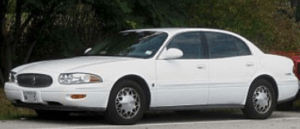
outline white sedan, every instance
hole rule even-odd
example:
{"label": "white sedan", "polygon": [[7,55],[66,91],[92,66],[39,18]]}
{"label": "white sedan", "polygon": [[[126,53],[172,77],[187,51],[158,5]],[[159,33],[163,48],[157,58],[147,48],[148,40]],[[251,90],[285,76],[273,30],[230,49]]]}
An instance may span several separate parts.
{"label": "white sedan", "polygon": [[44,61],[27,64],[14,68],[10,74],[10,81],[5,84],[5,91],[7,98],[11,100],[15,106],[25,107],[33,109],[37,112],[39,116],[63,115],[71,111],[90,111],[105,112],[106,119],[113,124],[135,124],[147,110],[193,110],[207,108],[240,108],[247,118],[265,119],[271,115],[277,103],[293,99],[298,91],[298,81],[293,72],[293,62],[287,58],[273,55],[265,54],[249,41],[238,34],[222,30],[190,28],[170,28],[168,29],[140,29],[123,31],[109,37],[94,47],[87,50],[84,56],[66,59]]}

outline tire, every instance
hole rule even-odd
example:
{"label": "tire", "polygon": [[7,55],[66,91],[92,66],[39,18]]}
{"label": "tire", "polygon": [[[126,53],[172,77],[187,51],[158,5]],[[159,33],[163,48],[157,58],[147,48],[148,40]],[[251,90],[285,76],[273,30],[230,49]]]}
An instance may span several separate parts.
{"label": "tire", "polygon": [[274,88],[273,88],[271,83],[265,80],[261,79],[259,80],[257,80],[251,84],[248,94],[245,107],[242,111],[247,118],[254,119],[265,119],[269,117],[272,113],[276,106],[276,98]]}
{"label": "tire", "polygon": [[286,111],[294,109],[293,108],[294,100],[290,100],[292,101],[286,101],[288,102],[281,103],[277,105],[276,104],[276,109],[280,111]]}
{"label": "tire", "polygon": [[57,119],[55,118],[63,118],[68,117],[70,113],[65,111],[57,111],[43,110],[35,110],[35,113],[36,111],[38,117],[41,118],[45,118],[49,119],[53,118]]}
{"label": "tire", "polygon": [[106,112],[105,111],[105,116],[108,121],[109,122],[113,124],[122,125],[129,125],[137,123],[139,119],[141,119],[146,109],[146,98],[144,92],[139,84],[131,80],[124,80],[122,81],[117,83],[113,88],[110,94],[109,100]]}

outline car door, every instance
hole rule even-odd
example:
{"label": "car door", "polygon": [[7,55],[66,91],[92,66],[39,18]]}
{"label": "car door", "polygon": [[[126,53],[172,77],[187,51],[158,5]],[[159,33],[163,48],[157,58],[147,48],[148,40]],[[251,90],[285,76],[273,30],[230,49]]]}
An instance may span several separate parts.
{"label": "car door", "polygon": [[[203,43],[204,37],[203,33],[197,32],[187,32],[179,34],[172,39],[166,47],[164,51],[171,48],[175,48],[180,49],[183,53],[183,57],[176,59],[158,59],[156,62],[156,73],[157,87],[156,98],[157,106],[172,106],[195,105],[200,105],[207,104],[208,94],[208,72],[209,70],[206,59],[204,59]],[[162,51],[161,57],[164,53]]]}
{"label": "car door", "polygon": [[251,53],[248,46],[240,39],[234,36],[228,34],[212,32],[206,32],[205,35],[207,41],[208,49],[209,60],[210,72],[209,93],[210,93],[208,102],[210,105],[219,104],[241,104],[243,101],[246,94],[248,90],[249,85],[248,83],[255,72],[257,63],[254,56]]}

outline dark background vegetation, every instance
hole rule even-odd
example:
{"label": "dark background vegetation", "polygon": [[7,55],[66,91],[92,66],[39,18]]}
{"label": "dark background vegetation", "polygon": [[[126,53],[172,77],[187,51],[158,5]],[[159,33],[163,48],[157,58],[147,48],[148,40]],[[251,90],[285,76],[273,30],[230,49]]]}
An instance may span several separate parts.
{"label": "dark background vegetation", "polygon": [[105,38],[110,32],[127,29],[165,27],[192,27],[215,28],[224,29],[238,33],[246,37],[266,52],[276,50],[299,50],[300,36],[300,24],[297,22],[300,21],[300,0],[0,0],[0,78],[0,88],[7,79],[8,74],[11,69],[22,64],[42,60],[54,59],[71,57],[82,54],[86,48],[93,46]]}

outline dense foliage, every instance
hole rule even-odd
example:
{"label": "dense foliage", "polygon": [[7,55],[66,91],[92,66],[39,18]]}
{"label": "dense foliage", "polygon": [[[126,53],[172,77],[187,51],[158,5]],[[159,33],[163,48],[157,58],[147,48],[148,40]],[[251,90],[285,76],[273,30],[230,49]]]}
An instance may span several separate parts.
{"label": "dense foliage", "polygon": [[0,18],[1,35],[0,54],[0,82],[3,83],[9,72],[13,67],[26,63],[41,60],[63,58],[70,57],[82,54],[85,49],[94,45],[105,38],[113,31],[136,28],[169,27],[193,27],[218,28],[232,31],[241,34],[252,41],[265,51],[276,50],[298,50],[300,41],[299,24],[295,22],[299,14],[300,10],[296,11],[297,4],[299,0],[108,0],[24,0],[3,0],[0,4],[1,13]]}

